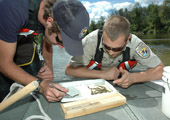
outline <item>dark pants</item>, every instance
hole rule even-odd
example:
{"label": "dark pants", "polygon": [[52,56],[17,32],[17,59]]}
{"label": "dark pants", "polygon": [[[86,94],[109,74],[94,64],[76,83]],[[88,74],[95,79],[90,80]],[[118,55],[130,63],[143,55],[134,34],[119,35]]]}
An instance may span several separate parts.
{"label": "dark pants", "polygon": [[[0,103],[4,98],[10,91],[10,89],[9,91],[10,87],[14,81],[8,78],[1,73],[0,74]],[[42,65],[39,59],[38,54],[35,54],[35,56],[33,62],[29,65],[21,67],[25,70],[25,71],[34,76],[36,76]]]}

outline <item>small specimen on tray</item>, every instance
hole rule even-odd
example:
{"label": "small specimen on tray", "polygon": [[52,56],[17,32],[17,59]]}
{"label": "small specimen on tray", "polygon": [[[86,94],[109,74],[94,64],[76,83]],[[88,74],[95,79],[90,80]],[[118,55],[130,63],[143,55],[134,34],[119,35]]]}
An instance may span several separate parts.
{"label": "small specimen on tray", "polygon": [[98,85],[94,87],[93,88],[88,86],[88,87],[91,91],[91,95],[94,95],[103,93],[112,92],[108,90],[107,91],[106,87],[99,85]]}

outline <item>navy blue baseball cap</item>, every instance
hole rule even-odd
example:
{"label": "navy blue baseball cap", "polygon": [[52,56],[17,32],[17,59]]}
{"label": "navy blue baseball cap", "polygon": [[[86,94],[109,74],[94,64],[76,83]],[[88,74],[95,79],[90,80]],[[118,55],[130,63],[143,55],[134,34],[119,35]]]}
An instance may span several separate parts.
{"label": "navy blue baseball cap", "polygon": [[83,53],[82,38],[83,38],[85,33],[86,33],[89,26],[89,15],[87,11],[81,2],[77,0],[57,0],[55,4],[54,2],[53,9],[53,11],[54,19],[57,23],[60,29],[62,39],[65,49],[70,55],[75,56],[79,56],[83,55]]}

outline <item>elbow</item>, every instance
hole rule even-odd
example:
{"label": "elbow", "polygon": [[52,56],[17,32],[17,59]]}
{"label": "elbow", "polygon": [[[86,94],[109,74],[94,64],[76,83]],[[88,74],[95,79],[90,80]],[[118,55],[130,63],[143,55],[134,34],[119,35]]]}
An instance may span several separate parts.
{"label": "elbow", "polygon": [[70,76],[67,68],[65,70],[65,74],[69,76]]}
{"label": "elbow", "polygon": [[163,71],[164,66],[165,67],[163,63],[160,63],[159,67],[160,71],[164,72]]}
{"label": "elbow", "polygon": [[66,67],[65,72],[66,75],[71,76],[70,71],[70,69],[71,65],[69,63]]}
{"label": "elbow", "polygon": [[158,74],[156,75],[158,75],[158,79],[162,79],[163,72],[164,64],[163,63],[159,63],[161,64],[156,68],[158,68],[157,72],[158,70]]}

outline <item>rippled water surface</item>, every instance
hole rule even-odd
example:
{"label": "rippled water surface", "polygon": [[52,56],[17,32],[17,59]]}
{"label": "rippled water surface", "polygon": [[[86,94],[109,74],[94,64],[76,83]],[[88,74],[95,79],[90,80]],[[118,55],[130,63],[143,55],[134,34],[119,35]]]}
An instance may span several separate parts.
{"label": "rippled water surface", "polygon": [[168,64],[170,67],[170,40],[168,39],[151,39],[153,40],[149,39],[151,40],[143,40],[152,50],[162,61],[164,64],[165,65],[167,66]]}

